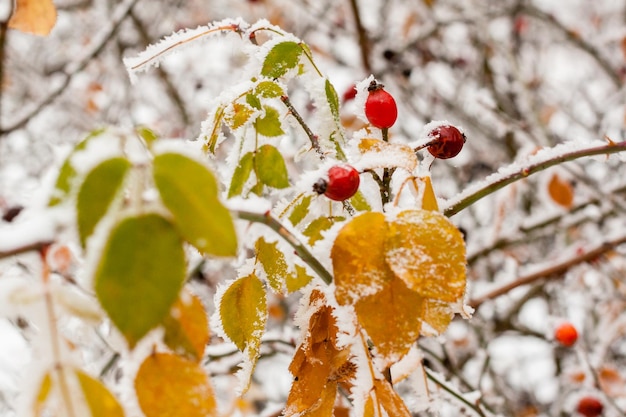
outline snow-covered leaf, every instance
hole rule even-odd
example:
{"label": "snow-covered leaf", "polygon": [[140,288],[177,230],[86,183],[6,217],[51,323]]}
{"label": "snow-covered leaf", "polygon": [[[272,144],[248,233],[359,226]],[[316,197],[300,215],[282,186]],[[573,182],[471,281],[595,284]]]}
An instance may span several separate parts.
{"label": "snow-covered leaf", "polygon": [[268,98],[276,98],[282,96],[284,92],[281,86],[277,83],[273,81],[262,81],[255,87],[255,92],[259,94],[261,97]]}
{"label": "snow-covered leaf", "polygon": [[254,158],[255,166],[255,171],[260,182],[271,187],[280,189],[288,187],[289,185],[288,175],[286,165],[282,155],[276,147],[267,144],[258,148]]}
{"label": "snow-covered leaf", "polygon": [[200,364],[170,353],[153,353],[144,360],[139,369],[134,381],[135,390],[140,407],[146,417],[168,417],[175,416],[198,417],[210,417],[217,416],[218,412],[213,390],[208,376]]}
{"label": "snow-covered leaf", "polygon": [[329,229],[338,222],[344,221],[345,217],[340,216],[336,216],[330,217],[325,216],[312,220],[307,226],[302,233],[309,238],[308,243],[313,246],[315,243],[323,238],[322,232],[323,232]]}
{"label": "snow-covered leaf", "polygon": [[79,190],[77,197],[77,224],[81,245],[84,247],[88,238],[91,236],[96,226],[108,211],[109,207],[115,198],[119,193],[125,178],[132,164],[127,159],[120,157],[116,157],[104,161],[97,166],[88,173]]}
{"label": "snow-covered leaf", "polygon": [[306,216],[309,212],[309,207],[312,200],[312,195],[306,195],[301,197],[299,201],[295,204],[289,216],[289,221],[293,224],[291,225],[297,226]]}
{"label": "snow-covered leaf", "polygon": [[286,74],[291,69],[295,68],[298,64],[300,57],[303,52],[303,50],[300,44],[292,41],[287,41],[285,42],[281,42],[273,46],[266,56],[261,71],[261,75],[271,78],[278,78]]}
{"label": "snow-covered leaf", "polygon": [[283,135],[285,133],[281,126],[280,115],[278,111],[274,107],[268,106],[263,106],[265,113],[263,117],[259,118],[255,121],[254,125],[256,129],[259,134],[268,137],[275,137]]}
{"label": "snow-covered leaf", "polygon": [[152,329],[162,323],[176,299],[186,277],[186,265],[182,242],[177,231],[170,222],[157,214],[149,213],[123,219],[113,228],[100,257],[95,274],[95,290],[98,299],[113,323],[124,336],[131,348]]}
{"label": "snow-covered leaf", "polygon": [[362,158],[359,162],[360,169],[389,168],[400,167],[410,172],[414,170],[417,165],[417,157],[411,147],[405,144],[397,143],[390,143],[378,139],[364,138],[359,143],[358,147],[362,154]]}
{"label": "snow-covered leaf", "polygon": [[230,212],[223,206],[218,197],[218,184],[212,172],[202,164],[190,158],[178,153],[164,153],[154,157],[154,179],[162,200],[165,205],[174,216],[174,222],[183,237],[203,254],[222,256],[233,256],[237,249],[237,239],[233,222]]}
{"label": "snow-covered leaf", "polygon": [[254,156],[253,152],[248,152],[240,158],[239,162],[232,176],[230,185],[228,193],[228,197],[231,198],[242,194],[245,184],[249,178],[253,168]]}
{"label": "snow-covered leaf", "polygon": [[330,80],[326,79],[325,82],[325,90],[326,98],[328,102],[333,118],[338,125],[340,123],[339,104],[339,100],[338,95],[335,89]]}
{"label": "snow-covered leaf", "polygon": [[233,113],[227,118],[225,118],[225,121],[230,124],[231,129],[235,130],[244,125],[251,117],[255,112],[255,110],[249,106],[245,104],[239,103],[233,103]]}
{"label": "snow-covered leaf", "polygon": [[285,281],[288,274],[288,266],[283,252],[279,250],[277,242],[267,242],[263,237],[257,240],[255,245],[256,257],[257,261],[261,264],[265,272],[270,287],[277,293],[282,293]]}

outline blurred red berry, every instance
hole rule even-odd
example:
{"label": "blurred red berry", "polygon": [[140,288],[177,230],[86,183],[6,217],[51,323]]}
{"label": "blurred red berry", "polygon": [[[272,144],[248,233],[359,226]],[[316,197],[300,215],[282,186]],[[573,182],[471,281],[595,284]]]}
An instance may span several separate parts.
{"label": "blurred red berry", "polygon": [[575,327],[571,323],[567,322],[558,326],[555,330],[554,336],[555,340],[565,347],[569,347],[573,346],[576,342],[578,338],[578,333]]}
{"label": "blurred red berry", "polygon": [[397,106],[394,99],[384,88],[382,84],[379,84],[373,80],[368,88],[369,94],[365,103],[365,114],[369,122],[374,126],[381,129],[386,129],[391,127],[395,122],[397,118]]}
{"label": "blurred red berry", "polygon": [[313,186],[313,190],[319,194],[323,194],[329,199],[337,201],[342,201],[351,198],[358,190],[360,182],[359,172],[353,167],[349,165],[344,164],[331,167],[328,172],[328,179],[320,178]]}
{"label": "blurred red berry", "polygon": [[353,84],[344,91],[342,98],[342,100],[344,103],[348,101],[352,100],[356,97],[357,91],[354,84]]}
{"label": "blurred red berry", "polygon": [[428,135],[432,139],[428,146],[428,151],[437,158],[442,159],[448,159],[457,155],[461,150],[466,140],[465,135],[456,127],[448,125],[443,125],[433,129]]}
{"label": "blurred red berry", "polygon": [[601,415],[603,411],[604,407],[602,403],[596,398],[591,396],[585,396],[580,399],[577,408],[578,413],[586,417],[597,417]]}

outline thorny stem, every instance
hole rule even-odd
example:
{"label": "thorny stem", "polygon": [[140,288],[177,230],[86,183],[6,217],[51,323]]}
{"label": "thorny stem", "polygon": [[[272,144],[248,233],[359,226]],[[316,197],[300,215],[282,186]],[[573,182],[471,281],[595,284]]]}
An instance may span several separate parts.
{"label": "thorny stem", "polygon": [[320,146],[319,141],[319,137],[311,131],[311,130],[297,110],[295,108],[287,95],[283,95],[280,99],[285,105],[289,111],[289,113],[293,116],[303,129],[308,137],[311,143],[313,148],[318,154],[320,159],[324,160],[326,157]]}
{"label": "thorny stem", "polygon": [[460,199],[447,207],[443,211],[444,215],[451,217],[479,200],[512,183],[553,166],[566,162],[575,160],[584,157],[599,155],[606,155],[626,151],[626,141],[616,143],[611,143],[607,145],[594,147],[565,153],[549,159],[535,163],[532,163],[511,173],[505,168],[500,170],[507,173],[502,175],[492,174],[492,179],[488,179],[485,184],[475,191],[470,188],[466,195],[461,194]]}
{"label": "thorny stem", "polygon": [[554,279],[559,277],[565,272],[574,266],[597,259],[598,257],[620,245],[626,243],[626,235],[607,241],[581,255],[577,254],[571,258],[557,264],[553,265],[531,274],[521,277],[510,283],[496,289],[480,297],[470,301],[469,305],[475,309],[479,307],[485,302],[503,295],[520,286],[527,285],[542,279]]}
{"label": "thorny stem", "polygon": [[269,212],[259,213],[239,210],[234,212],[239,218],[249,221],[264,224],[273,230],[284,239],[287,243],[293,247],[296,253],[326,284],[330,284],[334,278],[330,273],[309,250],[293,233],[286,229],[280,221]]}
{"label": "thorny stem", "polygon": [[468,400],[461,394],[457,392],[448,386],[445,382],[441,381],[435,376],[433,372],[426,367],[423,368],[428,378],[429,379],[438,385],[447,392],[465,404],[478,414],[478,415],[482,417],[487,417],[478,405],[474,404]]}
{"label": "thorny stem", "polygon": [[44,294],[44,298],[48,321],[51,349],[54,360],[54,370],[57,374],[61,395],[65,404],[67,411],[69,417],[75,417],[76,415],[73,406],[72,399],[61,356],[60,338],[57,329],[57,321],[52,298],[50,291],[50,270],[46,260],[47,246],[41,248],[40,253],[42,264],[42,279],[45,287]]}
{"label": "thorny stem", "polygon": [[38,104],[20,118],[8,126],[0,129],[0,134],[4,134],[20,128],[26,125],[30,120],[41,112],[45,108],[53,102],[64,92],[74,76],[81,72],[90,62],[102,52],[105,46],[114,36],[117,32],[121,24],[129,14],[138,0],[127,0],[116,8],[110,25],[97,36],[92,48],[86,52],[84,56],[78,61],[67,64],[63,72],[64,78],[62,82],[55,88]]}

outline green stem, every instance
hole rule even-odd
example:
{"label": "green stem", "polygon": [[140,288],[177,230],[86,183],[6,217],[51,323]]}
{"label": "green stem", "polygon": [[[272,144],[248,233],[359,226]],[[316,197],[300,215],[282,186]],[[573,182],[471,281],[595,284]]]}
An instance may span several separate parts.
{"label": "green stem", "polygon": [[476,412],[480,417],[487,417],[478,405],[472,403],[462,396],[463,395],[455,391],[442,381],[441,381],[435,376],[433,372],[428,369],[429,368],[423,367],[424,370],[428,379],[429,379],[438,385],[447,392],[462,402]]}
{"label": "green stem", "polygon": [[540,160],[534,163],[530,162],[527,166],[520,168],[512,169],[513,165],[502,168],[499,172],[488,177],[486,183],[475,190],[470,187],[465,193],[462,193],[458,200],[449,205],[443,211],[444,215],[451,217],[479,200],[512,183],[553,166],[566,162],[575,160],[584,157],[599,155],[606,155],[626,151],[626,141],[616,143],[612,143],[602,146],[587,148],[561,154],[546,160]]}
{"label": "green stem", "polygon": [[327,284],[331,284],[333,278],[331,274],[310,251],[293,233],[286,229],[281,222],[268,211],[264,213],[260,213],[240,210],[233,212],[241,219],[257,223],[261,223],[269,227],[284,239],[287,243],[293,247],[297,255]]}

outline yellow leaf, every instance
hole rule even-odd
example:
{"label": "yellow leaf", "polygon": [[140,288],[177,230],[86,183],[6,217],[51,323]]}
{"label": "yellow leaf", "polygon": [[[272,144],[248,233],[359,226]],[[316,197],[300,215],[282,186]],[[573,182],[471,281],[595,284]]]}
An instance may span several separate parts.
{"label": "yellow leaf", "polygon": [[195,417],[206,417],[217,416],[216,402],[208,376],[199,364],[176,355],[168,353],[154,353],[145,359],[139,369],[134,381],[135,389],[140,407],[146,417],[172,417],[176,416]]}
{"label": "yellow leaf", "polygon": [[548,185],[548,192],[553,201],[558,204],[568,209],[572,207],[574,198],[574,190],[572,184],[568,181],[563,179],[555,173],[551,178]]}
{"label": "yellow leaf", "polygon": [[403,281],[394,277],[391,282],[375,294],[361,298],[354,304],[358,320],[369,336],[377,349],[377,353],[390,364],[398,360],[409,351],[410,347],[414,344],[420,334],[421,318],[423,314],[423,298],[408,288]]}
{"label": "yellow leaf", "polygon": [[416,154],[410,146],[403,144],[386,142],[381,140],[369,138],[364,138],[359,143],[358,147],[362,154],[360,162],[361,166],[368,169],[377,168],[389,168],[400,167],[405,169],[410,172],[414,170],[418,162]]}
{"label": "yellow leaf", "polygon": [[341,229],[335,240],[331,253],[336,288],[335,293],[338,302],[343,305],[348,304],[352,305],[360,298],[380,291],[394,277],[385,260],[384,244],[387,233],[387,226],[384,214],[377,212],[367,212],[354,218]]}
{"label": "yellow leaf", "polygon": [[286,278],[286,287],[288,292],[291,293],[297,291],[307,285],[313,278],[312,276],[308,274],[306,268],[296,264],[294,264],[296,272],[288,275]]}
{"label": "yellow leaf", "polygon": [[186,291],[174,304],[169,314],[164,323],[165,332],[164,337],[164,341],[167,346],[178,354],[187,355],[192,359],[198,361],[202,358],[206,345],[210,338],[208,321],[205,309],[200,298]]}
{"label": "yellow leaf", "polygon": [[385,241],[385,259],[389,267],[395,275],[404,281],[407,286],[421,296],[449,302],[454,302],[464,295],[466,283],[465,274],[465,244],[461,233],[447,218],[438,212],[422,210],[408,210],[400,213],[394,220],[390,222]]}
{"label": "yellow leaf", "polygon": [[[452,319],[454,314],[451,311],[449,303],[443,302],[439,300],[431,299],[424,299],[424,308],[422,320],[432,327],[436,334],[441,334],[446,330]],[[427,334],[422,327],[422,334],[427,335],[433,335],[431,334]]]}
{"label": "yellow leaf", "polygon": [[49,372],[46,372],[41,381],[39,389],[35,398],[35,402],[33,405],[33,414],[38,417],[44,410],[44,406],[47,400],[52,388],[52,379]]}
{"label": "yellow leaf", "polygon": [[386,410],[389,416],[398,417],[411,417],[411,414],[403,400],[399,396],[398,394],[387,381],[377,379],[374,382],[374,386],[379,404]]}
{"label": "yellow leaf", "polygon": [[267,276],[267,280],[273,290],[278,293],[283,293],[283,286],[288,275],[288,266],[283,253],[278,249],[277,242],[268,243],[263,237],[257,240],[255,247],[257,260],[262,266]]}
{"label": "yellow leaf", "polygon": [[125,415],[123,410],[116,398],[113,395],[102,383],[80,370],[75,371],[87,404],[91,413],[91,417],[122,417]]}
{"label": "yellow leaf", "polygon": [[423,178],[423,185],[425,188],[423,192],[422,199],[422,209],[425,210],[438,211],[439,209],[436,196],[433,189],[432,184],[431,178],[428,176]]}
{"label": "yellow leaf", "polygon": [[8,23],[9,28],[10,28],[37,35],[45,36],[49,34],[56,22],[57,12],[52,0],[16,0],[14,7],[14,12]]}

